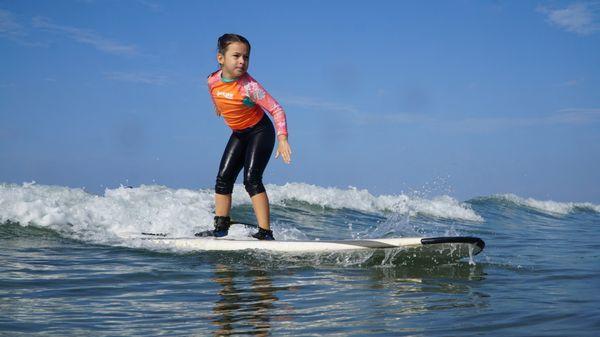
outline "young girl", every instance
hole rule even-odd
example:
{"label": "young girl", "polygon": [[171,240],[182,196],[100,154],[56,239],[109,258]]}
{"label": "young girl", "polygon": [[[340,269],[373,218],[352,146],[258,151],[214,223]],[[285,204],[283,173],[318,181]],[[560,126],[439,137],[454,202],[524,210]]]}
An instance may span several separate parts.
{"label": "young girl", "polygon": [[244,167],[244,186],[250,196],[259,227],[259,231],[251,236],[261,240],[275,240],[270,229],[269,202],[262,180],[262,175],[271,156],[275,140],[275,131],[272,123],[263,111],[268,111],[274,119],[278,142],[276,158],[281,156],[284,162],[290,164],[291,149],[287,139],[287,130],[285,113],[281,106],[270,96],[262,86],[247,73],[251,46],[247,39],[237,34],[224,34],[218,40],[217,60],[221,68],[208,77],[208,89],[214,104],[217,115],[224,117],[225,123],[233,130],[222,156],[216,181],[214,230],[198,233],[197,236],[213,236],[220,237],[228,234],[233,186],[239,172]]}

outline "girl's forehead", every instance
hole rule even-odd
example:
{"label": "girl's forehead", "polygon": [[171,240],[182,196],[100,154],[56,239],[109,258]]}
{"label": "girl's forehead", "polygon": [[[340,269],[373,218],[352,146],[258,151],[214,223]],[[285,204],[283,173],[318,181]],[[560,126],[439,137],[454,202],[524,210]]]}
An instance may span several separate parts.
{"label": "girl's forehead", "polygon": [[236,52],[246,54],[248,53],[248,48],[246,44],[241,42],[232,42],[227,48],[226,52]]}

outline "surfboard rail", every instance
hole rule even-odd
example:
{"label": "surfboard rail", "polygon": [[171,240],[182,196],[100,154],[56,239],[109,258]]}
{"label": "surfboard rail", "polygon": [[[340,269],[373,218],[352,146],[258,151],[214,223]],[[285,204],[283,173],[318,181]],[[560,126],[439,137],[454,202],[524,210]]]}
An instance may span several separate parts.
{"label": "surfboard rail", "polygon": [[169,237],[163,234],[157,235],[151,235],[141,238],[152,245],[174,248],[189,251],[229,251],[252,250],[263,250],[277,252],[310,253],[367,250],[421,248],[429,250],[437,250],[447,249],[453,251],[459,251],[460,255],[471,254],[475,255],[481,252],[485,246],[485,242],[481,238],[467,236],[445,237],[412,237],[352,240],[328,240],[296,241],[286,240],[264,241],[253,239],[241,239],[206,237]]}

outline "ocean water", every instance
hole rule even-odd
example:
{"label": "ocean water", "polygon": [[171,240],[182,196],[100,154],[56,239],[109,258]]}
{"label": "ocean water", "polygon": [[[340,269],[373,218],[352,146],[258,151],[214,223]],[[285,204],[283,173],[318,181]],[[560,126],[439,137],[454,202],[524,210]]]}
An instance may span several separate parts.
{"label": "ocean water", "polygon": [[[176,189],[160,186],[107,189],[103,195],[94,195],[80,189],[31,183],[22,185],[0,184],[0,336],[115,336],[120,335],[217,336],[240,335],[281,336],[597,336],[600,328],[600,206],[592,203],[569,203],[529,199],[510,194],[488,196],[461,201],[445,195],[429,198],[412,195],[374,195],[365,190],[329,188],[298,183],[267,186],[272,205],[273,228],[277,239],[302,240],[461,235],[482,237],[487,248],[473,260],[444,262],[406,257],[348,253],[294,256],[253,251],[226,253],[180,251],[141,245],[133,236],[143,231],[185,236],[212,227],[213,191]],[[235,220],[253,222],[254,217],[249,200],[241,186],[236,186],[232,214]]]}

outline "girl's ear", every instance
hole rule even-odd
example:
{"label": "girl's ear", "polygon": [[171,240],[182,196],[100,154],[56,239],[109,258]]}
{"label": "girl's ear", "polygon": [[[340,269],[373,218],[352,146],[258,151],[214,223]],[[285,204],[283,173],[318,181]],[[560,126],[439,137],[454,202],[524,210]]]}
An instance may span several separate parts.
{"label": "girl's ear", "polygon": [[220,53],[217,53],[217,60],[221,67],[222,65],[223,67],[224,59],[224,55]]}

